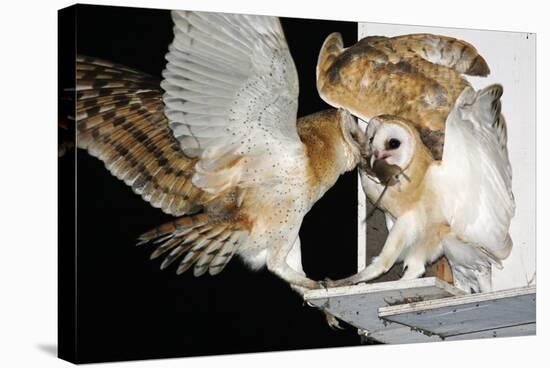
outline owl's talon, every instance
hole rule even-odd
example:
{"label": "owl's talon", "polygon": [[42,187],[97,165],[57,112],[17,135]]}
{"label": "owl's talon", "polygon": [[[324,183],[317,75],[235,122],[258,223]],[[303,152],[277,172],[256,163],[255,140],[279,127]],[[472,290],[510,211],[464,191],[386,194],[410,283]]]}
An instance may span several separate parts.
{"label": "owl's talon", "polygon": [[323,280],[319,281],[319,285],[325,289],[326,290],[328,290],[330,288],[341,286],[337,280],[333,280],[329,278],[324,278]]}
{"label": "owl's talon", "polygon": [[326,311],[323,311],[325,315],[326,321],[329,327],[333,330],[344,330],[337,318],[333,315]]}
{"label": "owl's talon", "polygon": [[320,280],[318,281],[319,289],[323,289],[328,290],[329,286],[327,282],[327,279],[323,279],[325,280]]}
{"label": "owl's talon", "polygon": [[328,287],[331,288],[337,287],[350,286],[356,284],[352,279],[348,278],[345,279],[335,280],[326,279],[325,281]]}

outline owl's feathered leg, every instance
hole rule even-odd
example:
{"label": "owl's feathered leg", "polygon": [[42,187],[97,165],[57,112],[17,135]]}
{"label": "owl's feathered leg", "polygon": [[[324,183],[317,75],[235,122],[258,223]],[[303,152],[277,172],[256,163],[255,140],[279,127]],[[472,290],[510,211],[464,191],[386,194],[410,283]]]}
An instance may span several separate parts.
{"label": "owl's feathered leg", "polygon": [[401,278],[403,280],[407,280],[419,278],[421,276],[425,273],[425,260],[415,259],[407,262],[406,266],[406,270]]}
{"label": "owl's feathered leg", "polygon": [[400,256],[408,241],[408,232],[411,227],[411,217],[415,217],[409,214],[401,217],[396,220],[387,238],[383,248],[379,256],[374,258],[370,265],[358,273],[354,275],[344,279],[329,282],[329,286],[342,286],[354,284],[361,282],[365,282],[376,278],[389,270]]}
{"label": "owl's feathered leg", "polygon": [[[292,268],[287,261],[290,256],[296,262],[296,252],[300,250],[300,245],[299,240],[291,241],[284,241],[282,238],[279,246],[274,248],[267,256],[267,269],[288,283],[297,291],[301,288],[310,289],[317,289],[321,287],[320,283],[306,277],[301,267],[301,259],[299,269]],[[296,263],[293,267],[298,268]],[[299,239],[296,233],[296,239]],[[293,249],[295,253],[291,253]]]}
{"label": "owl's feathered leg", "polygon": [[[297,237],[295,242],[287,256],[286,261],[289,266],[303,276],[306,277],[305,273],[303,269],[301,258],[301,244],[300,239],[301,238]],[[304,294],[308,289],[298,285],[290,284],[291,288],[301,296],[303,297]]]}

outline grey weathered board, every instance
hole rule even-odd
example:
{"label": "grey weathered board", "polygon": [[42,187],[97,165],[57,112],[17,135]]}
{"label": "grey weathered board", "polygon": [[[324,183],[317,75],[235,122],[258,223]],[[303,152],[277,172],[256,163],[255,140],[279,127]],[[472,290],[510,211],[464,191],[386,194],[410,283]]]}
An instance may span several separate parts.
{"label": "grey weathered board", "polygon": [[535,334],[536,324],[536,291],[534,286],[479,294],[473,294],[441,299],[383,307],[379,309],[379,316],[385,320],[422,330],[426,333],[438,336],[442,339],[453,340],[475,338],[527,335]]}
{"label": "grey weathered board", "polygon": [[430,335],[401,324],[388,322],[379,318],[378,309],[386,306],[407,303],[414,301],[421,301],[445,298],[464,294],[462,291],[434,277],[409,280],[403,280],[364,284],[336,288],[312,290],[304,294],[307,302],[319,308],[324,309],[339,318],[367,333],[369,337],[384,343],[407,343],[429,341],[440,341],[439,337]]}

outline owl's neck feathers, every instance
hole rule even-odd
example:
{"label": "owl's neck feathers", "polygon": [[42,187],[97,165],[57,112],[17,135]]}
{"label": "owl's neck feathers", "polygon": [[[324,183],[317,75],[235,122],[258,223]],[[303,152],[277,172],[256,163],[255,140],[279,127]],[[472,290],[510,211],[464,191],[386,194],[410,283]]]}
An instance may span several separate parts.
{"label": "owl's neck feathers", "polygon": [[307,174],[306,183],[310,190],[311,196],[313,201],[317,200],[329,189],[334,185],[340,175],[351,170],[357,165],[359,158],[359,153],[355,151],[345,139],[342,131],[341,122],[342,116],[338,110],[325,110],[299,119],[297,125],[298,134],[305,147],[307,158]]}
{"label": "owl's neck feathers", "polygon": [[425,184],[425,174],[428,169],[434,162],[433,158],[420,139],[415,131],[414,136],[416,148],[408,165],[404,168],[403,173],[408,177],[408,181],[402,174],[400,183],[388,188],[386,195],[387,210],[395,217],[399,217],[404,212],[412,208],[422,195],[426,189]]}

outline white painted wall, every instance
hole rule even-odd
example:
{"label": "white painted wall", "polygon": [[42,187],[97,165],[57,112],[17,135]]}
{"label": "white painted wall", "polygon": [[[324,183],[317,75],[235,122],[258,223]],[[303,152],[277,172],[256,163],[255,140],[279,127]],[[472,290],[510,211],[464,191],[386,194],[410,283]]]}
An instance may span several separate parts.
{"label": "white painted wall", "polygon": [[[473,87],[479,89],[493,83],[500,83],[505,88],[502,100],[502,110],[508,125],[508,147],[513,173],[513,189],[516,201],[516,213],[511,225],[510,233],[514,243],[512,253],[503,263],[503,270],[493,270],[493,288],[497,290],[523,286],[535,283],[535,255],[536,251],[535,226],[536,201],[535,194],[536,157],[535,140],[536,119],[535,100],[536,83],[535,74],[535,35],[526,33],[415,26],[374,23],[359,23],[359,38],[375,35],[392,36],[414,33],[429,33],[446,35],[462,39],[472,44],[485,59],[491,70],[491,74],[486,78],[468,77]],[[359,245],[359,265],[364,267],[364,245],[366,241],[365,230],[361,224],[364,217],[364,195],[359,187],[360,208],[359,213],[360,232]]]}

